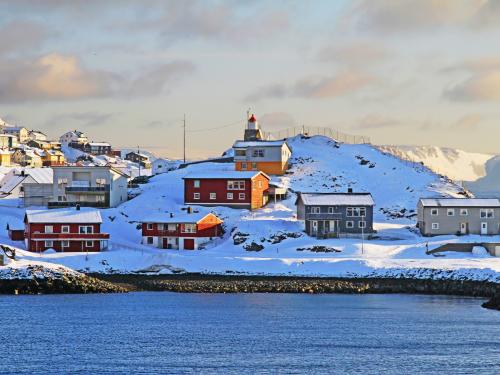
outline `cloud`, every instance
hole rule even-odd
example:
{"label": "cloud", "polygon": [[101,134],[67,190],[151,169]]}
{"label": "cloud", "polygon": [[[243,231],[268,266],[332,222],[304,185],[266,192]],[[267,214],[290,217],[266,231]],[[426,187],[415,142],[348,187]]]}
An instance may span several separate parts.
{"label": "cloud", "polygon": [[478,127],[478,126],[482,120],[482,116],[478,114],[469,114],[462,117],[453,124],[451,126],[452,129],[469,131]]}
{"label": "cloud", "polygon": [[472,27],[497,26],[500,14],[498,1],[494,0],[385,0],[373,1],[369,0],[364,0],[352,8],[349,17],[359,29],[373,31],[389,33],[396,32],[432,31],[438,29],[450,27]]}
{"label": "cloud", "polygon": [[325,62],[336,62],[353,65],[363,64],[364,65],[369,64],[386,59],[389,55],[387,50],[381,45],[377,44],[374,42],[359,42],[353,44],[331,47],[333,46],[327,47],[319,51],[318,56],[318,60]]}
{"label": "cloud", "polygon": [[490,71],[477,73],[463,82],[456,85],[445,91],[443,95],[447,98],[454,101],[500,101],[500,70],[498,71]]}
{"label": "cloud", "polygon": [[368,129],[372,129],[389,128],[394,127],[401,126],[401,122],[398,120],[384,116],[375,114],[369,114],[358,121],[354,126],[354,128],[367,130]]}
{"label": "cloud", "polygon": [[376,80],[373,76],[357,71],[349,70],[338,73],[334,76],[326,77],[309,77],[299,80],[294,84],[290,86],[286,86],[281,84],[275,84],[261,88],[246,97],[246,101],[257,101],[266,98],[301,97],[302,98],[333,98],[353,93],[366,87]]}
{"label": "cloud", "polygon": [[65,125],[66,127],[74,125],[77,127],[88,127],[101,126],[113,117],[115,115],[112,113],[105,113],[90,111],[85,112],[77,112],[58,114],[46,122],[46,126]]}
{"label": "cloud", "polygon": [[20,60],[8,60],[0,61],[0,102],[9,102],[54,99],[71,99],[95,96],[101,96],[109,92],[113,75],[104,71],[90,70],[83,68],[76,57],[54,53],[39,57],[33,61]]}
{"label": "cloud", "polygon": [[270,113],[266,113],[259,117],[259,121],[262,127],[268,129],[272,128],[277,129],[292,127],[296,126],[295,119],[289,113],[281,112],[272,112]]}
{"label": "cloud", "polygon": [[185,61],[175,61],[156,65],[156,66],[142,69],[140,73],[135,75],[131,74],[121,75],[102,70],[87,69],[76,56],[53,53],[38,57],[32,61],[21,59],[8,59],[0,60],[0,103],[53,100],[64,100],[101,97],[133,97],[157,95],[164,91],[164,87],[168,84],[169,88],[195,69],[192,63]]}
{"label": "cloud", "polygon": [[19,50],[29,50],[38,49],[48,37],[52,34],[46,26],[37,22],[22,20],[16,20],[5,24],[0,27],[0,35],[3,35],[0,39],[0,50],[4,55]]}

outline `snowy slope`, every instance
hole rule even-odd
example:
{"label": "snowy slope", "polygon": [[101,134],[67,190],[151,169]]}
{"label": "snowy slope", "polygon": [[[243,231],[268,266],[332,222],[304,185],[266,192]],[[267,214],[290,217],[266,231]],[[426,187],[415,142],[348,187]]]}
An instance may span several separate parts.
{"label": "snowy slope", "polygon": [[466,183],[465,186],[470,190],[477,196],[495,196],[500,197],[500,156],[497,156],[487,161],[486,166],[486,175],[478,180]]}
{"label": "snowy slope", "polygon": [[447,176],[452,179],[458,181],[474,181],[486,175],[486,171],[485,166],[488,160],[492,159],[496,155],[490,154],[476,153],[450,148],[431,146],[403,146],[385,145],[379,147],[382,151],[387,152],[407,160],[410,160],[422,163],[436,172]]}
{"label": "snowy slope", "polygon": [[[152,177],[148,184],[141,185],[142,194],[117,208],[102,210],[103,230],[111,234],[110,250],[100,253],[33,254],[20,250],[19,255],[22,262],[37,261],[58,263],[77,270],[104,272],[168,272],[179,271],[214,273],[271,274],[276,275],[367,276],[474,279],[500,281],[500,259],[461,253],[447,253],[443,258],[425,254],[426,248],[433,249],[445,243],[461,241],[478,242],[485,240],[478,236],[445,236],[425,239],[416,233],[411,215],[395,218],[390,212],[414,209],[419,196],[456,196],[460,188],[417,164],[406,163],[369,145],[339,145],[325,137],[302,138],[297,137],[289,140],[294,154],[290,174],[273,179],[296,191],[344,191],[350,186],[357,191],[371,191],[376,202],[375,228],[378,238],[370,240],[348,239],[317,240],[303,234],[296,219],[293,193],[287,200],[270,204],[263,209],[252,212],[222,207],[205,208],[195,207],[202,212],[213,211],[223,219],[226,233],[223,238],[213,241],[204,250],[196,251],[161,250],[141,245],[140,220],[154,212],[177,212],[183,208],[183,176],[192,172],[213,170],[221,171],[234,169],[232,164],[214,163],[198,164]],[[8,222],[22,220],[23,211],[13,206],[0,207],[0,228],[4,228]],[[308,249],[318,245],[334,248],[339,252],[317,253]],[[23,248],[21,243],[14,243],[7,238],[5,231],[0,231],[0,242]],[[264,246],[261,251],[247,251],[244,247],[253,243]],[[242,238],[244,242],[235,244],[234,237]],[[500,235],[487,240],[500,241]]]}

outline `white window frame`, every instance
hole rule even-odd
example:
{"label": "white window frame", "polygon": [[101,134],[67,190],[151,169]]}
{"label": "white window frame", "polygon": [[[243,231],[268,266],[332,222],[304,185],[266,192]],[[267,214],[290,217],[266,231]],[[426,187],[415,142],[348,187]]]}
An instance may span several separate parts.
{"label": "white window frame", "polygon": [[311,223],[311,231],[317,231],[318,229],[318,221],[316,220],[312,220]]}
{"label": "white window frame", "polygon": [[366,229],[366,221],[359,221],[358,224],[358,228],[362,229]]}
{"label": "white window frame", "polygon": [[461,208],[460,211],[460,216],[468,216],[468,209],[464,208]]}
{"label": "white window frame", "polygon": [[256,170],[258,169],[257,164],[256,162],[252,162],[251,164],[251,168],[252,170]]}
{"label": "white window frame", "polygon": [[148,245],[154,244],[154,237],[150,236],[147,236],[146,239],[146,244],[150,244]]}
{"label": "white window frame", "polygon": [[196,233],[196,224],[188,223],[184,224],[182,224],[181,229],[181,233]]}
{"label": "white window frame", "polygon": [[239,193],[239,197],[238,195],[239,200],[245,200],[246,198],[246,194],[244,193]]}
{"label": "white window frame", "polygon": [[241,165],[241,169],[243,170],[247,170],[248,166],[247,167],[247,162],[242,162]]}
{"label": "white window frame", "polygon": [[193,188],[200,188],[201,184],[200,180],[193,180]]}
{"label": "white window frame", "polygon": [[163,223],[158,223],[157,226],[157,230],[162,231],[164,230],[165,226]]}
{"label": "white window frame", "polygon": [[480,218],[483,219],[487,219],[494,218],[494,210],[491,208],[482,208],[484,209],[480,209]]}
{"label": "white window frame", "polygon": [[431,216],[438,216],[439,214],[439,209],[437,208],[431,208]]}
{"label": "white window frame", "polygon": [[168,224],[167,229],[169,231],[176,231],[177,229],[177,224]]}
{"label": "white window frame", "polygon": [[211,192],[210,194],[209,192],[209,199],[212,200],[216,200],[217,198],[217,194],[215,192]]}
{"label": "white window frame", "polygon": [[434,230],[439,230],[439,223],[432,223],[431,225],[431,229]]}
{"label": "white window frame", "polygon": [[68,225],[62,225],[61,228],[61,233],[70,233],[70,226]]}
{"label": "white window frame", "polygon": [[153,230],[153,224],[151,223],[147,223],[147,230]]}
{"label": "white window frame", "polygon": [[94,241],[92,240],[86,240],[85,242],[85,246],[86,248],[93,247],[94,245]]}
{"label": "white window frame", "polygon": [[453,208],[448,208],[447,211],[447,216],[455,216],[455,209]]}
{"label": "white window frame", "polygon": [[312,206],[311,209],[311,214],[319,214],[321,212],[321,208],[318,206]]}
{"label": "white window frame", "polygon": [[45,241],[44,242],[44,246],[49,248],[53,248],[54,244],[53,246],[53,241],[51,240],[47,240]]}
{"label": "white window frame", "polygon": [[200,198],[200,193],[194,193],[193,195],[193,199],[195,200],[199,200]]}
{"label": "white window frame", "polygon": [[227,190],[245,190],[245,181],[243,180],[228,180],[227,183]]}
{"label": "white window frame", "polygon": [[51,225],[45,225],[44,229],[44,233],[50,233],[48,234],[54,233],[53,226]]}
{"label": "white window frame", "polygon": [[227,193],[227,199],[229,200],[233,200],[233,193]]}
{"label": "white window frame", "polygon": [[346,224],[346,228],[351,229],[355,228],[354,227],[354,221],[346,221],[345,224]]}
{"label": "white window frame", "polygon": [[333,214],[334,212],[334,207],[328,207],[328,214]]}
{"label": "white window frame", "polygon": [[[79,234],[93,234],[93,227],[91,226],[79,226]],[[89,229],[90,227],[90,231]],[[83,228],[83,232],[82,230]]]}
{"label": "white window frame", "polygon": [[62,248],[66,248],[70,247],[70,244],[68,240],[65,240],[61,241],[61,246]]}
{"label": "white window frame", "polygon": [[257,158],[264,158],[265,156],[265,150],[263,149],[253,149],[252,152],[252,157]]}

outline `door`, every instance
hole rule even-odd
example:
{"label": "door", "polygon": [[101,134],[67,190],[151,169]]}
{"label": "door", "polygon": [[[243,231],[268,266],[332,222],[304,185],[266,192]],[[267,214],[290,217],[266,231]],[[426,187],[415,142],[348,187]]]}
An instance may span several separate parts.
{"label": "door", "polygon": [[184,250],[194,250],[194,239],[186,239],[188,238],[184,239]]}
{"label": "door", "polygon": [[467,223],[462,222],[460,225],[460,233],[463,234],[467,234],[468,230],[467,229],[468,226]]}
{"label": "door", "polygon": [[165,249],[171,248],[169,246],[169,243],[168,238],[163,238],[162,248]]}
{"label": "door", "polygon": [[486,222],[481,222],[481,235],[485,235],[488,234],[488,223]]}
{"label": "door", "polygon": [[312,221],[311,222],[311,232],[312,234],[316,234],[318,230],[318,221],[314,220]]}

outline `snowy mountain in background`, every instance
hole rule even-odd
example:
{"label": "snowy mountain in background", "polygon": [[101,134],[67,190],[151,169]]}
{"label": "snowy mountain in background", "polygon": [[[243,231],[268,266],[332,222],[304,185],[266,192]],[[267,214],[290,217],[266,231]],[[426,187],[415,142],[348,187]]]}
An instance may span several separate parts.
{"label": "snowy mountain in background", "polygon": [[486,163],[496,156],[492,154],[475,153],[451,148],[431,146],[411,146],[389,145],[377,146],[382,151],[390,153],[403,159],[422,163],[437,173],[447,176],[456,181],[475,181],[486,175]]}
{"label": "snowy mountain in background", "polygon": [[486,164],[486,175],[483,177],[475,181],[465,183],[465,187],[471,191],[477,196],[485,197],[488,196],[495,196],[500,198],[500,156],[496,156],[496,157],[489,159]]}

